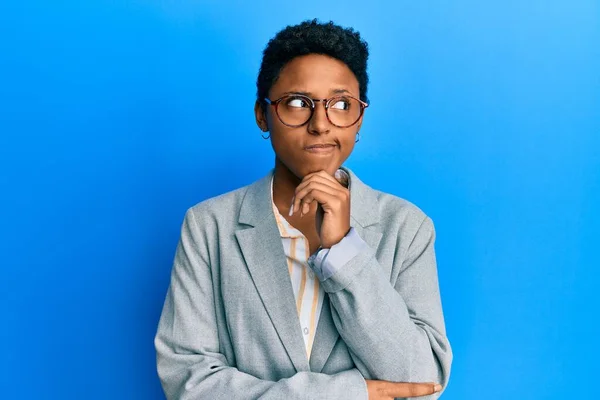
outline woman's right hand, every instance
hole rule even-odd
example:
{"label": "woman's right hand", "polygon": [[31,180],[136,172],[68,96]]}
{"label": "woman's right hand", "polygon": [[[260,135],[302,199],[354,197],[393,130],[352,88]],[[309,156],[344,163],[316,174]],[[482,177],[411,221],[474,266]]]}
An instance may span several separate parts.
{"label": "woman's right hand", "polygon": [[406,398],[409,397],[416,397],[434,394],[441,391],[442,387],[441,385],[433,383],[416,383],[394,382],[378,380],[366,380],[368,392],[369,400],[392,400],[398,397]]}

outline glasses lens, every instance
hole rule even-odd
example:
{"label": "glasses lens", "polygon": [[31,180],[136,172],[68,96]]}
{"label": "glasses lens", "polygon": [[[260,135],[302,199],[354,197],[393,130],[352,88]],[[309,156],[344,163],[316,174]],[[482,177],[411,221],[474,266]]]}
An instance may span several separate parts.
{"label": "glasses lens", "polygon": [[304,124],[310,119],[312,112],[312,104],[309,98],[301,95],[290,95],[282,98],[278,105],[277,112],[279,117],[284,124],[292,126],[298,126]]}
{"label": "glasses lens", "polygon": [[349,127],[358,121],[362,113],[362,104],[356,99],[351,97],[341,96],[330,100],[327,110],[328,116],[331,123],[339,127]]}

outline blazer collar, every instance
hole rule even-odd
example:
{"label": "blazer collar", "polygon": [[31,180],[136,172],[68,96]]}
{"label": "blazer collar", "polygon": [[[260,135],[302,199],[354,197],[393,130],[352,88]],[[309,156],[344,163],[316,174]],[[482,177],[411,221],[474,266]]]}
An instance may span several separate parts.
{"label": "blazer collar", "polygon": [[[235,233],[248,269],[266,310],[292,363],[297,371],[306,371],[321,372],[338,339],[339,335],[332,318],[328,300],[324,302],[313,344],[310,361],[307,357],[299,319],[289,317],[297,315],[296,304],[288,271],[286,257],[271,202],[270,185],[274,172],[273,168],[268,174],[249,186],[241,204],[238,222],[242,225]],[[350,175],[349,185],[351,200],[351,223],[366,243],[376,250],[382,235],[378,230],[379,216],[376,192],[361,181],[349,168],[341,167]]]}

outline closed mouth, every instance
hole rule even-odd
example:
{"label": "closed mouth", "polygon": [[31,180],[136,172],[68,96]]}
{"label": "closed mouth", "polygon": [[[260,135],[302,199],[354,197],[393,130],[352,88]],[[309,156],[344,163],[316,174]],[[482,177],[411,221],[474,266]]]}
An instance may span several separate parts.
{"label": "closed mouth", "polygon": [[305,149],[309,149],[324,148],[328,148],[338,146],[335,144],[316,144],[314,145],[306,146]]}

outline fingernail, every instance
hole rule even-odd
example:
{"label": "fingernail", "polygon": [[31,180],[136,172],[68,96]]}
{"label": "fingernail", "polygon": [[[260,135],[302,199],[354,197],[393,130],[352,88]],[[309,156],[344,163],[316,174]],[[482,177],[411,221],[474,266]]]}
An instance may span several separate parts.
{"label": "fingernail", "polygon": [[339,169],[335,172],[334,176],[339,183],[346,188],[348,188],[349,184],[349,176],[344,170],[340,169]]}
{"label": "fingernail", "polygon": [[442,389],[442,385],[438,384],[437,383],[434,387],[435,392],[440,392]]}
{"label": "fingernail", "polygon": [[292,216],[294,211],[294,204],[295,196],[293,196],[289,212],[288,216]]}

